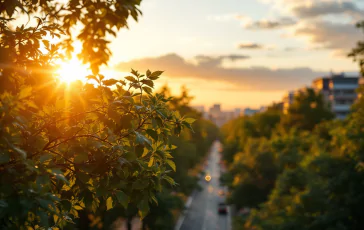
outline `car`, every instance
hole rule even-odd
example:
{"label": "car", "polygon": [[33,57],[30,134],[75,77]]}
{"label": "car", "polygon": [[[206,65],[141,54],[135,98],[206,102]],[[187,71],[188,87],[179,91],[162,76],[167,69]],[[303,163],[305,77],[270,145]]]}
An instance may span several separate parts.
{"label": "car", "polygon": [[218,213],[221,214],[227,214],[227,205],[225,203],[221,202],[218,204]]}
{"label": "car", "polygon": [[225,191],[221,189],[218,191],[218,195],[220,196],[224,196],[225,195]]}
{"label": "car", "polygon": [[208,183],[209,182],[211,181],[211,177],[208,173],[205,177],[205,179]]}

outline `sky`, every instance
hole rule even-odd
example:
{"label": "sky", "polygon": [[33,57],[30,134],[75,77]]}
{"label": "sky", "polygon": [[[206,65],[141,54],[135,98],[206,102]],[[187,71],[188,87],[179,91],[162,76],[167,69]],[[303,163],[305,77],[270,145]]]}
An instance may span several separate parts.
{"label": "sky", "polygon": [[130,20],[129,30],[123,29],[112,39],[111,48],[113,55],[108,68],[122,72],[128,71],[132,68],[142,71],[151,70],[165,70],[164,76],[158,80],[157,87],[166,84],[177,94],[184,84],[195,98],[191,104],[209,106],[219,102],[225,110],[249,107],[255,108],[279,101],[287,91],[309,85],[313,79],[335,72],[338,73],[345,72],[350,75],[358,75],[358,65],[346,56],[359,40],[363,40],[364,34],[355,27],[355,23],[364,19],[364,1],[359,0],[184,0],[144,0],[140,8],[143,13],[138,22]]}

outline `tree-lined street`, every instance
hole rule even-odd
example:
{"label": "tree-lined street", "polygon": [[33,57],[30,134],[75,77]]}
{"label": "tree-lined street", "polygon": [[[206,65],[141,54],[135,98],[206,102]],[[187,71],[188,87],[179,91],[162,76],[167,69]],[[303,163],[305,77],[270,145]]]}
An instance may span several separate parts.
{"label": "tree-lined street", "polygon": [[220,158],[219,152],[220,146],[220,142],[215,142],[212,147],[207,163],[205,170],[206,174],[210,174],[212,179],[208,182],[202,177],[200,184],[203,190],[199,191],[195,191],[192,195],[192,201],[190,207],[186,210],[185,217],[182,224],[180,228],[175,230],[230,230],[230,215],[229,213],[226,215],[218,213],[218,204],[225,201],[225,195],[219,195],[219,191],[224,190],[220,185],[219,180],[221,169],[219,164]]}

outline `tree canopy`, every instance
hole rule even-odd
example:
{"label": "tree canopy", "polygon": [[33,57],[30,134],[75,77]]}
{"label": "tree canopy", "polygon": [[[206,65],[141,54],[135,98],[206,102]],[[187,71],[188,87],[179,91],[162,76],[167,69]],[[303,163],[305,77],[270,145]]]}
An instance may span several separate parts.
{"label": "tree canopy", "polygon": [[[161,93],[153,93],[154,81],[160,77],[162,71],[147,71],[143,74],[134,70],[122,80],[106,77],[99,73],[100,66],[107,63],[112,52],[107,48],[109,35],[115,36],[119,29],[127,27],[128,18],[132,16],[136,21],[141,13],[138,7],[141,0],[113,1],[103,0],[87,1],[72,0],[68,2],[44,0],[0,1],[0,179],[0,229],[41,229],[61,227],[67,229],[82,228],[84,219],[92,219],[97,228],[102,228],[103,223],[95,221],[103,217],[105,213],[119,207],[131,213],[137,210],[142,218],[146,216],[153,202],[157,203],[165,182],[173,185],[177,184],[169,174],[177,169],[172,154],[176,146],[169,142],[173,136],[177,136],[186,128],[191,129],[194,119],[186,117],[168,105],[174,99]],[[86,82],[76,81],[69,85],[60,81],[54,73],[57,66],[57,60],[64,59],[72,55],[73,43],[76,39],[82,43],[82,50],[77,56],[92,69],[93,74],[88,76]]]}

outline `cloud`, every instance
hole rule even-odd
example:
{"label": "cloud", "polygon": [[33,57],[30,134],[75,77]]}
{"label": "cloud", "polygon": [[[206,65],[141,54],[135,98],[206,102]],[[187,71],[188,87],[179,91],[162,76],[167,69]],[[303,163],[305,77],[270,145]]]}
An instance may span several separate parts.
{"label": "cloud", "polygon": [[338,14],[345,14],[357,19],[363,18],[363,16],[364,10],[360,9],[355,3],[346,1],[342,2],[343,1],[324,1],[322,2],[313,2],[310,4],[301,5],[293,7],[291,10],[294,14],[295,15],[300,18],[313,18],[321,16],[331,15]]}
{"label": "cloud", "polygon": [[220,56],[223,57],[225,59],[227,59],[231,61],[242,60],[251,58],[249,57],[251,56],[241,55],[232,54],[230,55]]}
{"label": "cloud", "polygon": [[350,24],[341,24],[324,21],[320,21],[313,24],[306,24],[296,29],[294,33],[295,35],[308,37],[310,39],[310,43],[316,46],[316,48],[332,49],[336,52],[343,53],[348,52],[354,47],[357,42],[362,39],[362,33],[354,25]]}
{"label": "cloud", "polygon": [[[167,55],[156,57],[144,58],[121,63],[114,68],[119,71],[129,71],[131,67],[142,71],[147,69],[156,70],[165,70],[165,76],[172,78],[187,78],[212,81],[229,83],[231,85],[235,85],[243,91],[265,91],[288,90],[305,84],[309,84],[311,80],[319,76],[324,75],[324,73],[315,71],[309,68],[298,68],[276,69],[272,69],[264,67],[236,68],[225,68],[220,65],[223,59],[231,56],[229,55],[212,58],[208,56],[200,55],[197,58],[197,64],[188,61],[176,54],[167,54]],[[237,58],[240,59],[244,59],[244,56]],[[230,57],[236,58],[234,55]]]}
{"label": "cloud", "polygon": [[232,54],[230,55],[226,55],[216,56],[199,55],[195,57],[195,58],[197,62],[200,66],[209,67],[214,67],[219,66],[222,64],[223,60],[228,60],[233,61],[249,59],[250,57],[251,56],[241,55]]}
{"label": "cloud", "polygon": [[240,43],[236,46],[240,49],[262,49],[265,47],[262,45],[257,43],[243,42],[241,43]]}
{"label": "cloud", "polygon": [[294,25],[296,24],[296,20],[295,20],[292,18],[284,17],[277,20],[261,20],[248,23],[245,26],[246,29],[256,30],[260,30],[277,29],[283,28]]}
{"label": "cloud", "polygon": [[285,47],[283,50],[286,52],[290,52],[295,51],[298,49],[295,47]]}
{"label": "cloud", "polygon": [[246,16],[240,14],[234,13],[230,13],[232,14],[216,15],[209,15],[207,18],[207,20],[212,21],[224,22],[234,20],[243,20],[247,18]]}

